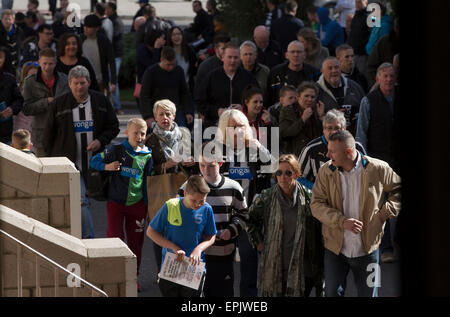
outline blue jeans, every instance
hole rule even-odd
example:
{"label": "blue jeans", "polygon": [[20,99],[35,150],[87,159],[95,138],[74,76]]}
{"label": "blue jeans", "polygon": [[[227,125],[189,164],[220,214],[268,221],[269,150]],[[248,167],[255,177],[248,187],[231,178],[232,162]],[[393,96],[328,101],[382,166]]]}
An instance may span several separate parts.
{"label": "blue jeans", "polygon": [[118,81],[119,76],[119,72],[122,59],[121,57],[117,57],[115,58],[116,74],[117,78],[116,89],[114,93],[112,93],[113,107],[117,110],[121,109],[120,95],[119,86],[119,79]]}
{"label": "blue jeans", "polygon": [[80,175],[81,198],[81,209],[82,223],[81,221],[82,229],[82,239],[86,239],[95,238],[94,228],[90,210],[90,201],[88,197],[86,195],[86,189],[84,177]]}
{"label": "blue jeans", "polygon": [[359,297],[377,297],[380,278],[379,253],[379,249],[365,256],[354,258],[349,258],[341,254],[337,255],[325,248],[324,259],[325,289],[325,297],[343,297],[345,293],[347,276],[350,269],[353,273],[357,291]]}

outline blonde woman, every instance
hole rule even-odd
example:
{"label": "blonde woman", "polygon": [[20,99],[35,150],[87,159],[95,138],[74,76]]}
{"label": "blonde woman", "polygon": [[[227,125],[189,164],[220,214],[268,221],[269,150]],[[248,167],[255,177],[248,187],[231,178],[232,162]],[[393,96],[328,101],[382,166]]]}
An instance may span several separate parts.
{"label": "blonde woman", "polygon": [[[152,175],[160,175],[166,173],[177,173],[182,172],[182,168],[186,172],[188,177],[198,171],[196,167],[194,159],[191,155],[187,155],[185,149],[192,149],[191,135],[188,129],[183,127],[179,127],[175,121],[176,111],[176,107],[174,103],[168,99],[163,99],[156,102],[153,107],[153,112],[155,120],[152,124],[152,133],[145,139],[145,145],[152,149],[153,163],[153,170]],[[159,272],[161,267],[162,249],[159,245],[153,243],[156,262]]]}
{"label": "blonde woman", "polygon": [[[250,206],[255,196],[260,193],[263,189],[270,187],[271,174],[263,172],[263,167],[267,167],[271,165],[271,156],[268,150],[255,138],[256,134],[250,126],[247,118],[244,113],[239,110],[233,109],[228,109],[220,115],[218,129],[221,131],[224,161],[221,170],[225,176],[235,180],[243,187],[245,198]],[[240,283],[240,296],[244,297],[249,296],[257,296],[256,280],[257,278],[257,252],[249,243],[247,234],[244,229],[238,237],[238,244],[240,259],[241,280]],[[227,133],[227,128],[234,128],[229,130],[233,135]]]}

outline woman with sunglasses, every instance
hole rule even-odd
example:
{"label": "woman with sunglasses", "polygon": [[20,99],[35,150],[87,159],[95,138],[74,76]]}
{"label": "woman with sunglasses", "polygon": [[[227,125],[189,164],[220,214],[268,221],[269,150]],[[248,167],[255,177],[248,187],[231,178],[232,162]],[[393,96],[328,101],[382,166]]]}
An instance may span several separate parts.
{"label": "woman with sunglasses", "polygon": [[71,69],[76,66],[80,65],[86,67],[89,72],[91,82],[89,88],[93,90],[100,91],[96,77],[95,72],[91,64],[88,59],[82,56],[82,43],[80,38],[78,35],[71,33],[64,33],[60,38],[58,44],[58,48],[57,52],[58,56],[57,60],[56,71],[68,75]]}
{"label": "woman with sunglasses", "polygon": [[291,153],[299,156],[303,148],[312,140],[318,137],[322,134],[322,125],[321,120],[324,115],[324,104],[316,99],[319,91],[314,82],[303,82],[297,89],[296,98],[297,96],[297,102],[281,109],[280,114],[280,138],[283,138],[285,148],[280,150],[283,153]]}
{"label": "woman with sunglasses", "polygon": [[270,188],[262,191],[249,208],[250,219],[247,223],[249,237],[252,244],[258,251],[258,289],[261,296],[273,297],[282,296],[301,296],[308,297],[313,287],[316,287],[316,295],[320,294],[322,290],[323,260],[323,251],[321,229],[320,223],[312,216],[309,206],[312,193],[296,180],[300,175],[300,168],[297,157],[292,154],[282,154],[279,159],[276,174],[277,184]]}

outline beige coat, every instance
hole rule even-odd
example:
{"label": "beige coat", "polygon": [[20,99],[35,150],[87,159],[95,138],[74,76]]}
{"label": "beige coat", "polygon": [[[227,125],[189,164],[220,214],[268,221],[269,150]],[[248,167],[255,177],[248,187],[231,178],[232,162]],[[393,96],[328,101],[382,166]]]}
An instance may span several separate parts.
{"label": "beige coat", "polygon": [[[361,234],[362,241],[365,251],[369,254],[376,250],[381,242],[383,234],[384,224],[379,215],[383,214],[386,219],[396,217],[401,207],[400,178],[389,166],[386,162],[363,155],[362,160],[363,167],[361,173],[361,186],[359,204],[359,220],[363,222],[363,228]],[[340,174],[337,168],[332,165],[330,160],[320,168],[312,191],[311,212],[322,224],[322,232],[324,239],[325,248],[338,255],[342,249],[344,237],[344,233],[343,222],[345,218],[343,211],[342,188],[341,190]],[[389,194],[386,203],[384,203],[385,192]]]}

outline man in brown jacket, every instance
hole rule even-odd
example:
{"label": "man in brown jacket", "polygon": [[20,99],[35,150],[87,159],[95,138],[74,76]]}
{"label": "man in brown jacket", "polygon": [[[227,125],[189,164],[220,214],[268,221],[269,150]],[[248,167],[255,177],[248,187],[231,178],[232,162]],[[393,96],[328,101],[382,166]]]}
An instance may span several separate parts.
{"label": "man in brown jacket", "polygon": [[322,230],[325,246],[324,266],[325,278],[325,292],[327,297],[336,296],[344,296],[348,271],[352,270],[359,296],[377,296],[380,285],[379,258],[379,248],[386,220],[397,216],[400,209],[400,178],[386,162],[366,156],[361,155],[355,148],[355,141],[352,135],[346,130],[342,130],[335,133],[330,137],[327,156],[331,159],[320,168],[312,193],[311,212],[322,224]]}

